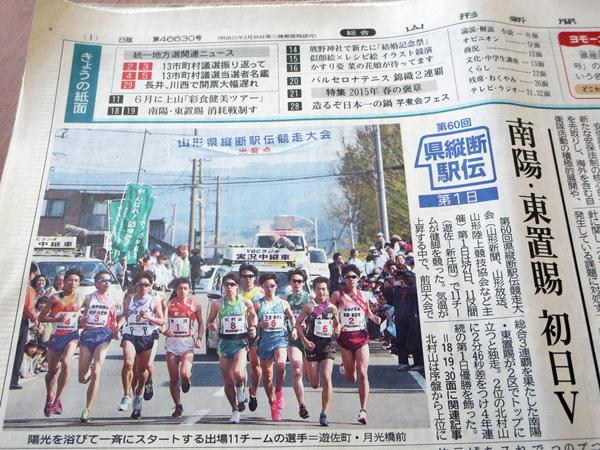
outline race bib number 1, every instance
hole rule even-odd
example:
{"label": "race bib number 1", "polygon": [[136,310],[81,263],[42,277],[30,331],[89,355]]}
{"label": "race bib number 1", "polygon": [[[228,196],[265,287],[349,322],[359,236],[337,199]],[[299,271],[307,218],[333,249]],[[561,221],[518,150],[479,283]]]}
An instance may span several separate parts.
{"label": "race bib number 1", "polygon": [[190,323],[190,317],[173,317],[169,319],[169,331],[173,332],[174,336],[191,336]]}

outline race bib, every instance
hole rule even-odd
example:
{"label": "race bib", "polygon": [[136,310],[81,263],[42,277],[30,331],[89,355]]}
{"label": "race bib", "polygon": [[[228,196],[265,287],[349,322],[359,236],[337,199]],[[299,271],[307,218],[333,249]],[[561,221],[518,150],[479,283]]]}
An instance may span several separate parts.
{"label": "race bib", "polygon": [[109,318],[108,309],[99,309],[93,308],[88,311],[86,321],[86,328],[101,328],[106,327]]}
{"label": "race bib", "polygon": [[266,330],[270,332],[276,332],[283,331],[284,327],[284,315],[279,313],[269,313],[264,315],[264,320],[267,321],[267,326]]}
{"label": "race bib", "polygon": [[169,320],[169,330],[173,333],[175,337],[183,337],[191,335],[191,321],[189,317],[170,317]]}
{"label": "race bib", "polygon": [[316,318],[315,321],[314,331],[314,335],[322,338],[330,338],[333,334],[333,319],[328,319]]}
{"label": "race bib", "polygon": [[62,320],[59,322],[55,322],[55,331],[65,331],[72,332],[78,330],[78,318],[79,312],[60,312],[56,317]]}
{"label": "race bib", "polygon": [[238,334],[246,332],[246,322],[245,317],[241,316],[226,316],[221,319],[221,328],[220,333],[224,335],[231,335]]}
{"label": "race bib", "polygon": [[346,309],[341,313],[341,324],[345,331],[357,331],[365,329],[366,326],[365,321],[365,315],[363,309],[356,307],[358,308],[354,308]]}

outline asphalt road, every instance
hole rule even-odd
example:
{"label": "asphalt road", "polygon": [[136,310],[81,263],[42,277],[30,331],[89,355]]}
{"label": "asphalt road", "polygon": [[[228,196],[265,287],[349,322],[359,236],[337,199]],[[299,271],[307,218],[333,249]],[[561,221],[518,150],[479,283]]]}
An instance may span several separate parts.
{"label": "asphalt road", "polygon": [[[86,385],[78,384],[75,370],[63,396],[63,414],[46,418],[43,413],[45,390],[43,374],[35,378],[21,381],[25,389],[9,392],[4,427],[25,431],[42,428],[48,431],[76,430],[93,427],[98,430],[122,429],[134,425],[136,430],[181,430],[207,431],[225,428],[231,411],[224,395],[217,357],[206,356],[204,347],[195,355],[192,376],[192,387],[187,394],[182,394],[184,413],[180,419],[170,417],[174,407],[168,388],[168,376],[164,352],[164,343],[161,337],[155,362],[154,398],[144,403],[141,420],[130,419],[131,407],[126,413],[116,410],[122,394],[120,375],[122,364],[121,349],[117,341],[112,341],[102,373],[99,393],[87,424],[81,424],[79,417],[84,406]],[[368,428],[402,429],[427,427],[429,423],[425,380],[416,372],[397,372],[395,357],[375,342],[371,344],[371,358],[369,373],[371,391],[368,410]],[[321,390],[312,390],[305,381],[305,398],[310,415],[306,421],[299,417],[297,404],[292,387],[288,365],[284,394],[286,402],[282,421],[277,423],[271,421],[268,403],[261,386],[258,397],[259,405],[255,412],[243,411],[241,423],[236,429],[260,430],[271,429],[306,429],[317,426],[320,409]],[[360,408],[357,386],[349,383],[339,372],[340,357],[338,352],[333,372],[333,403],[328,415],[332,429],[344,429],[361,426],[356,423],[356,416]]]}

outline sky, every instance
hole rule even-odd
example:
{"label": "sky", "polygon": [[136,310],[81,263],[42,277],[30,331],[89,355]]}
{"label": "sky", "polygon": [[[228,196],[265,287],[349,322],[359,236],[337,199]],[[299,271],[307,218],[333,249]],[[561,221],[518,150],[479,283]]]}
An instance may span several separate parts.
{"label": "sky", "polygon": [[[170,227],[174,204],[176,209],[175,244],[188,242],[192,159],[201,158],[204,185],[205,225],[208,243],[213,243],[216,199],[216,177],[220,176],[220,242],[249,245],[258,227],[268,226],[275,215],[297,215],[313,220],[317,217],[320,245],[329,250],[332,234],[340,231],[342,224],[328,216],[328,207],[342,199],[335,174],[344,143],[353,142],[353,127],[309,126],[283,126],[216,129],[151,129],[145,135],[143,130],[60,129],[56,131],[47,187],[59,189],[84,189],[92,191],[123,191],[126,183],[136,181],[141,158],[140,182],[153,185],[155,201],[151,219],[164,219]],[[312,240],[312,225],[305,219],[297,223],[304,227]],[[245,148],[248,154],[240,154],[240,148]],[[259,154],[252,154],[253,147],[258,150]]]}

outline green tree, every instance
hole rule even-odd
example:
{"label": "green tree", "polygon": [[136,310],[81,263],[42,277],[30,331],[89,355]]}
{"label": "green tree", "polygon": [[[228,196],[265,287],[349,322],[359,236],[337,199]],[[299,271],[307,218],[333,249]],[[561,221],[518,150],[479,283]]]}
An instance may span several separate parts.
{"label": "green tree", "polygon": [[[373,126],[355,127],[353,142],[344,144],[344,150],[339,154],[340,160],[338,170],[340,174],[339,183],[343,193],[343,201],[332,204],[329,212],[344,224],[351,220],[358,237],[358,242],[362,248],[372,244],[377,234],[382,228],[379,218],[379,208],[376,177]],[[379,125],[384,171],[388,214],[389,230],[390,234],[399,234],[404,240],[410,240],[410,226],[406,188],[406,181],[400,129],[399,125]]]}

